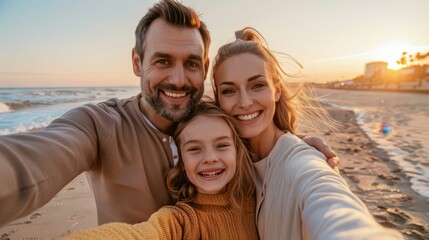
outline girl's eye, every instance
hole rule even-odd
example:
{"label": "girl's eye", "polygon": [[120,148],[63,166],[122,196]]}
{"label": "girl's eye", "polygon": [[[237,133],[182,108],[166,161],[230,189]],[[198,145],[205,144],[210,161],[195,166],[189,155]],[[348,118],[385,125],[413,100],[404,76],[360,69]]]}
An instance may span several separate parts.
{"label": "girl's eye", "polygon": [[221,94],[231,94],[235,92],[234,90],[229,89],[225,89],[221,91]]}
{"label": "girl's eye", "polygon": [[221,143],[223,144],[219,144],[218,143],[217,148],[226,148],[232,145],[228,144],[229,143]]}
{"label": "girl's eye", "polygon": [[189,152],[193,152],[201,150],[201,148],[199,147],[191,147],[186,150]]}

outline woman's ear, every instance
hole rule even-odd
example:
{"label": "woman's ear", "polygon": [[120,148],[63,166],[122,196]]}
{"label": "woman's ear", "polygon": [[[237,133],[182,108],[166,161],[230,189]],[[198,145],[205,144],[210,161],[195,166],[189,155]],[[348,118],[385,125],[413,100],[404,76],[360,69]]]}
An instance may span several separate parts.
{"label": "woman's ear", "polygon": [[280,87],[276,87],[275,90],[275,101],[278,102],[279,101],[281,96],[281,92],[282,92]]}
{"label": "woman's ear", "polygon": [[133,47],[132,52],[132,60],[133,70],[134,74],[138,77],[141,77],[141,60],[139,55]]}

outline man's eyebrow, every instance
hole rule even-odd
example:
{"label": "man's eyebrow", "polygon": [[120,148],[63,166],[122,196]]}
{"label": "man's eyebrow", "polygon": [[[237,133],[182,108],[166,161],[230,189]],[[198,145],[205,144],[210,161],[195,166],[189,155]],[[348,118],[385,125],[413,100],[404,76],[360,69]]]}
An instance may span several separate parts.
{"label": "man's eyebrow", "polygon": [[191,59],[195,60],[202,61],[202,57],[198,55],[194,54],[191,54],[191,56],[190,54],[188,58]]}
{"label": "man's eyebrow", "polygon": [[162,52],[156,52],[150,57],[153,58],[171,58],[171,54],[166,53]]}
{"label": "man's eyebrow", "polygon": [[[172,58],[172,55],[168,53],[162,52],[155,52],[152,56],[152,58]],[[202,57],[196,54],[190,54],[188,57],[188,59],[191,59],[201,61],[202,59]]]}
{"label": "man's eyebrow", "polygon": [[[267,78],[264,76],[266,75],[260,74],[256,74],[256,75],[249,77],[248,80],[249,82],[257,79],[261,77]],[[235,85],[234,81],[223,81],[225,82],[222,82],[218,85]]]}

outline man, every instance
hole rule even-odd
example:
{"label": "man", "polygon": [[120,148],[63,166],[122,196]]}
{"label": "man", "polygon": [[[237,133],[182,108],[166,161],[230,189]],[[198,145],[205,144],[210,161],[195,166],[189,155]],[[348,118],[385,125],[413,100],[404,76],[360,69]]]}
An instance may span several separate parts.
{"label": "man", "polygon": [[[0,225],[27,214],[44,205],[69,182],[81,173],[86,171],[96,200],[99,224],[110,222],[120,222],[135,223],[147,220],[150,215],[161,207],[172,202],[164,182],[164,174],[177,160],[177,150],[172,137],[176,124],[184,118],[201,98],[204,90],[204,83],[209,65],[208,52],[210,41],[209,31],[193,10],[172,0],[162,0],[149,9],[136,28],[136,45],[132,52],[132,59],[134,74],[141,78],[141,94],[127,99],[111,99],[94,105],[90,104],[73,109],[54,121],[44,129],[28,133],[7,135],[0,138]],[[320,139],[310,138],[314,145],[324,148],[329,158],[336,155]]]}

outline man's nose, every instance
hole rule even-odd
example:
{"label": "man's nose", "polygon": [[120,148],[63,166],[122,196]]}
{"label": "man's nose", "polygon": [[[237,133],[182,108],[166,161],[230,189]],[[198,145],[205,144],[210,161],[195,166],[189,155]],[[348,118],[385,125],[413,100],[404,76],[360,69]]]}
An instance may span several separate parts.
{"label": "man's nose", "polygon": [[185,71],[184,67],[180,64],[177,64],[174,68],[171,73],[170,79],[170,83],[174,85],[179,88],[180,88],[186,85],[186,80]]}

